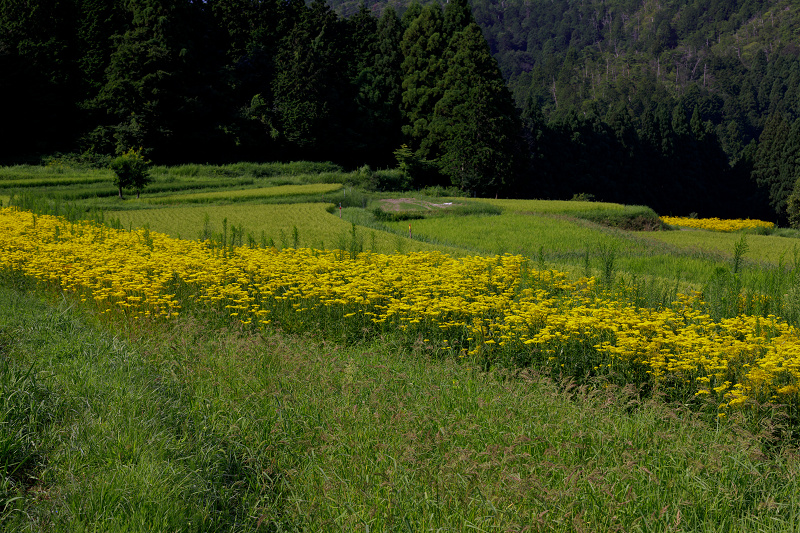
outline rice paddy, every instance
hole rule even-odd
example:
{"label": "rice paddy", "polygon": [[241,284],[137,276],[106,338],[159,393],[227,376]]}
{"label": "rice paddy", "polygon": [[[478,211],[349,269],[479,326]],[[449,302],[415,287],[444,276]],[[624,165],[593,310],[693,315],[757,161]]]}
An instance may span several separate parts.
{"label": "rice paddy", "polygon": [[328,184],[288,185],[254,188],[249,188],[238,190],[229,190],[188,194],[172,195],[161,198],[154,198],[148,201],[155,204],[162,203],[169,204],[192,203],[208,203],[216,201],[247,201],[285,196],[322,195],[335,192],[342,189],[342,184]]}

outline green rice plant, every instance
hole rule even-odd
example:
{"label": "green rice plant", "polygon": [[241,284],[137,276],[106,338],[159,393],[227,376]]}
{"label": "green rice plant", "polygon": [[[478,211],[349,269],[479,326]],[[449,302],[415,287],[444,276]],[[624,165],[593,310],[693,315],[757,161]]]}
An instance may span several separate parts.
{"label": "green rice plant", "polygon": [[0,189],[5,188],[20,188],[43,187],[72,185],[76,185],[96,183],[108,183],[111,179],[110,175],[100,174],[92,176],[83,176],[75,177],[71,176],[42,178],[24,179],[0,180]]}
{"label": "green rice plant", "polygon": [[499,215],[503,211],[498,207],[487,203],[450,201],[446,202],[439,201],[438,203],[432,198],[421,197],[412,199],[404,198],[399,200],[387,199],[381,200],[379,206],[372,209],[372,213],[376,221],[399,221],[438,217],[452,217],[476,215]]}
{"label": "green rice plant", "polygon": [[[584,249],[585,243],[590,242],[597,244],[614,242],[615,238],[599,230],[583,226],[573,222],[547,217],[509,213],[498,216],[492,215],[466,216],[457,218],[437,217],[412,222],[414,234],[419,237],[486,253],[496,253],[500,251],[497,247],[499,242],[512,243],[510,253],[535,256],[541,247],[547,251],[550,257],[568,256]],[[404,222],[390,223],[386,226],[401,231],[408,225]]]}
{"label": "green rice plant", "polygon": [[597,249],[597,254],[601,263],[602,280],[606,287],[610,287],[613,283],[614,279],[614,273],[617,251],[613,245],[606,245],[600,244]]}
{"label": "green rice plant", "polygon": [[[211,239],[222,232],[222,219],[227,219],[230,224],[242,227],[245,235],[249,232],[260,236],[259,243],[280,242],[280,231],[284,233],[285,248],[294,242],[294,228],[297,228],[297,242],[299,247],[334,248],[340,236],[345,236],[345,245],[343,249],[347,251],[352,223],[326,211],[333,206],[318,203],[301,204],[243,204],[188,206],[106,212],[106,219],[118,219],[123,228],[138,228],[148,224],[152,230],[175,236],[206,236]],[[373,252],[392,253],[397,250],[397,239],[394,235],[378,230],[372,230],[368,233],[358,227],[374,245]],[[436,249],[433,245],[401,238],[404,251],[419,251]]]}
{"label": "green rice plant", "polygon": [[[742,239],[742,233],[733,233],[715,232],[692,229],[687,229],[679,231],[651,232],[644,237],[648,240],[666,243],[681,248],[689,250],[695,250],[701,253],[730,255],[736,243]],[[749,256],[756,258],[760,261],[775,264],[779,262],[782,256],[791,255],[793,249],[798,243],[793,239],[783,238],[777,234],[767,235],[747,234],[747,243]]]}
{"label": "green rice plant", "polygon": [[73,174],[85,175],[87,173],[83,170],[75,169],[62,165],[53,165],[49,166],[35,165],[29,165],[0,166],[0,181],[22,180],[49,177],[55,177]]}
{"label": "green rice plant", "polygon": [[533,200],[501,200],[481,199],[480,202],[486,202],[501,208],[507,212],[524,213],[551,214],[563,215],[588,220],[598,224],[628,230],[655,230],[660,229],[664,226],[657,214],[647,206],[626,205],[611,203],[574,200],[568,201]]}
{"label": "green rice plant", "polygon": [[749,248],[746,240],[745,235],[742,235],[739,241],[734,244],[733,254],[732,271],[734,275],[738,274],[740,269],[742,265],[742,261],[744,256],[747,252]]}
{"label": "green rice plant", "polygon": [[562,214],[568,215],[574,213],[623,213],[630,209],[638,211],[638,207],[612,203],[583,201],[537,200],[484,199],[474,201],[486,202],[499,207],[505,211],[519,213]]}
{"label": "green rice plant", "polygon": [[265,198],[287,196],[325,194],[341,189],[341,184],[312,184],[310,185],[290,185],[252,189],[232,190],[168,196],[157,198],[151,198],[148,202],[156,204],[203,203],[218,201],[244,201]]}

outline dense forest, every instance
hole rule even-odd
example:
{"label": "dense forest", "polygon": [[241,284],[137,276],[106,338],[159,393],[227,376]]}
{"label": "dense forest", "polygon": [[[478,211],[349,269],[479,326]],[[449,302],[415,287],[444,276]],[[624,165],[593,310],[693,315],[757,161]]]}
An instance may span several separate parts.
{"label": "dense forest", "polygon": [[800,224],[800,76],[800,8],[788,0],[551,0],[451,0],[445,4],[400,1],[204,0],[0,0],[0,97],[6,109],[0,131],[0,164],[25,161],[56,152],[80,153],[86,160],[142,147],[151,159],[162,163],[300,159],[331,160],[346,166],[402,167],[415,186],[454,185],[475,195],[552,198],[592,195],[599,200],[646,204],[664,214],[752,217]]}

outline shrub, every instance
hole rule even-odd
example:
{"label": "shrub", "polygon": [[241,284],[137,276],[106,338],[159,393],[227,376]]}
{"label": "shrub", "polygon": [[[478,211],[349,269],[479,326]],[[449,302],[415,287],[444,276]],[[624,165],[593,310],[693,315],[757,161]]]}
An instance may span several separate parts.
{"label": "shrub", "polygon": [[370,186],[371,190],[384,191],[408,191],[411,187],[411,181],[410,177],[398,168],[396,169],[378,170],[372,174]]}

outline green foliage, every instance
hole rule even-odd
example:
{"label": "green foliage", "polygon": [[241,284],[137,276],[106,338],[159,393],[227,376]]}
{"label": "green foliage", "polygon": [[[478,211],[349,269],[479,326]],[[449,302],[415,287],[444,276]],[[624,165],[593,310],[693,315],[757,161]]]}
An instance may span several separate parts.
{"label": "green foliage", "polygon": [[403,176],[405,181],[413,188],[421,188],[439,183],[441,177],[435,161],[428,160],[415,153],[408,145],[404,144],[394,152],[399,169]]}
{"label": "green foliage", "polygon": [[[789,126],[800,116],[800,61],[794,49],[798,14],[789,0],[635,3],[626,0],[533,2],[480,0],[435,4],[339,1],[296,2],[136,0],[126,1],[52,0],[34,5],[21,0],[6,0],[0,13],[4,73],[0,97],[26,112],[6,122],[0,147],[3,162],[39,161],[41,154],[60,152],[62,162],[75,152],[90,165],[94,154],[117,153],[131,146],[147,146],[149,156],[160,163],[280,159],[333,160],[349,169],[368,164],[377,169],[393,164],[393,151],[405,141],[418,161],[436,162],[440,171],[415,175],[414,187],[453,184],[477,194],[566,199],[583,192],[605,201],[646,204],[663,213],[696,211],[704,216],[786,217],[786,200],[794,184],[797,153],[793,134],[779,151],[756,148],[770,116],[783,116]],[[525,114],[525,143],[520,143],[517,110],[507,104],[509,91]],[[771,183],[759,192],[749,178],[753,164],[760,183]]]}
{"label": "green foliage", "polygon": [[109,167],[115,174],[113,182],[118,189],[119,199],[123,198],[122,192],[124,188],[129,188],[135,190],[138,199],[141,192],[152,180],[149,170],[151,162],[144,158],[141,146],[138,150],[133,148],[124,153],[110,162]]}
{"label": "green foliage", "polygon": [[594,209],[583,211],[579,210],[571,211],[571,216],[591,221],[602,225],[630,231],[656,231],[664,228],[664,225],[659,216],[651,208],[644,206],[625,206],[625,209],[621,211],[613,208],[609,209]]}
{"label": "green foliage", "polygon": [[369,186],[371,190],[380,191],[405,191],[411,189],[412,181],[407,173],[398,168],[387,170],[378,170],[373,173],[371,182]]}

